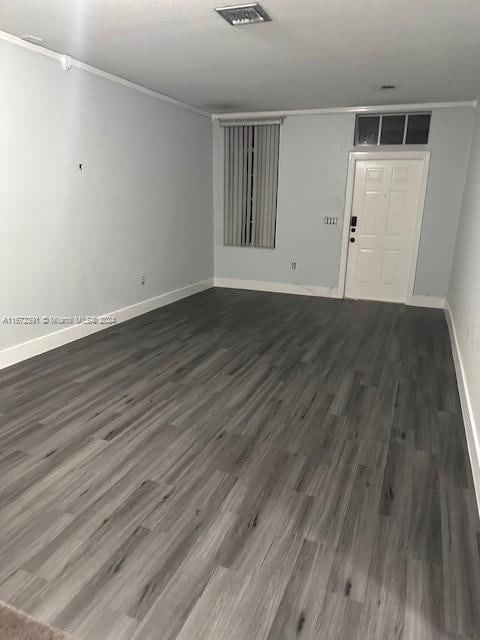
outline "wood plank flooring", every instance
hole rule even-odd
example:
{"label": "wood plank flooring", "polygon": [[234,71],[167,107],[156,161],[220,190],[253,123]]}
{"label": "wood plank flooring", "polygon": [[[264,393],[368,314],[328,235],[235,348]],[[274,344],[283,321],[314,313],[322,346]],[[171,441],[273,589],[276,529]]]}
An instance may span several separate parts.
{"label": "wood plank flooring", "polygon": [[391,305],[229,290],[213,289],[0,372],[0,598],[82,640],[331,640],[457,640],[480,637],[480,533],[447,328],[441,311]]}

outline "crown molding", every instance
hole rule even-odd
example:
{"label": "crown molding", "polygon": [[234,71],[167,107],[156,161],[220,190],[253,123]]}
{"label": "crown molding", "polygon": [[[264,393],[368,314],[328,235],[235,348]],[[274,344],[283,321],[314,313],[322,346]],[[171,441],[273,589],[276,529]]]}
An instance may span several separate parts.
{"label": "crown molding", "polygon": [[210,118],[215,121],[242,120],[256,118],[282,118],[280,117],[348,113],[356,113],[389,112],[415,110],[428,110],[433,109],[467,107],[476,108],[477,100],[467,101],[433,102],[386,105],[378,105],[343,107],[266,111],[253,111],[230,113],[212,113],[193,106],[176,99],[82,62],[65,54],[60,53],[24,40],[19,37],[0,30],[0,40],[2,40],[57,61],[62,67],[66,71],[72,67],[76,68],[145,94],[178,107]]}
{"label": "crown molding", "polygon": [[242,112],[232,113],[218,113],[212,114],[213,121],[222,121],[256,119],[276,118],[294,116],[317,115],[322,115],[344,113],[367,113],[429,110],[433,109],[466,107],[475,108],[477,105],[477,100],[471,101],[434,102],[422,103],[415,103],[361,106],[290,110]]}
{"label": "crown molding", "polygon": [[0,40],[5,41],[33,52],[57,61],[65,71],[73,67],[92,74],[150,96],[183,109],[193,112],[206,117],[211,117],[211,113],[145,87],[77,60],[67,55],[56,52],[45,47],[28,42],[19,37],[0,30]]}

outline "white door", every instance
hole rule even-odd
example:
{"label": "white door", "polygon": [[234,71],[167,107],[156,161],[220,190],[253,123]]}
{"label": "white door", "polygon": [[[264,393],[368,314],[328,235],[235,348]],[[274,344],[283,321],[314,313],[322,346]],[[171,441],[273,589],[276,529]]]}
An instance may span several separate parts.
{"label": "white door", "polygon": [[355,164],[355,175],[346,277],[345,297],[395,302],[407,302],[411,264],[415,249],[414,243],[417,219],[421,214],[419,208],[423,198],[422,190],[423,160],[384,160],[357,160]]}

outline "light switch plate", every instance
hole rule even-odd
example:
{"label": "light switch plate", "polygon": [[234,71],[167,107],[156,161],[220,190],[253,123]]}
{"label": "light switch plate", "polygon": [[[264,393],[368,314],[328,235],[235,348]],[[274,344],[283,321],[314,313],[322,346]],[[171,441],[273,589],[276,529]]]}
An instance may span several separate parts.
{"label": "light switch plate", "polygon": [[336,226],[338,223],[338,217],[336,216],[325,216],[324,219],[324,224],[327,225],[332,225]]}

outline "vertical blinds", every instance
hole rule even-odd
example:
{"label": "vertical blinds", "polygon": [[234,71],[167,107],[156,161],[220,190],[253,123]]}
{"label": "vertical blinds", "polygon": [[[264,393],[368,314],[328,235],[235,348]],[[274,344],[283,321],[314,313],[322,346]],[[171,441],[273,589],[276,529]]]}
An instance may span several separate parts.
{"label": "vertical blinds", "polygon": [[230,126],[225,127],[224,222],[224,245],[275,248],[279,146],[280,124],[262,124],[260,125]]}

